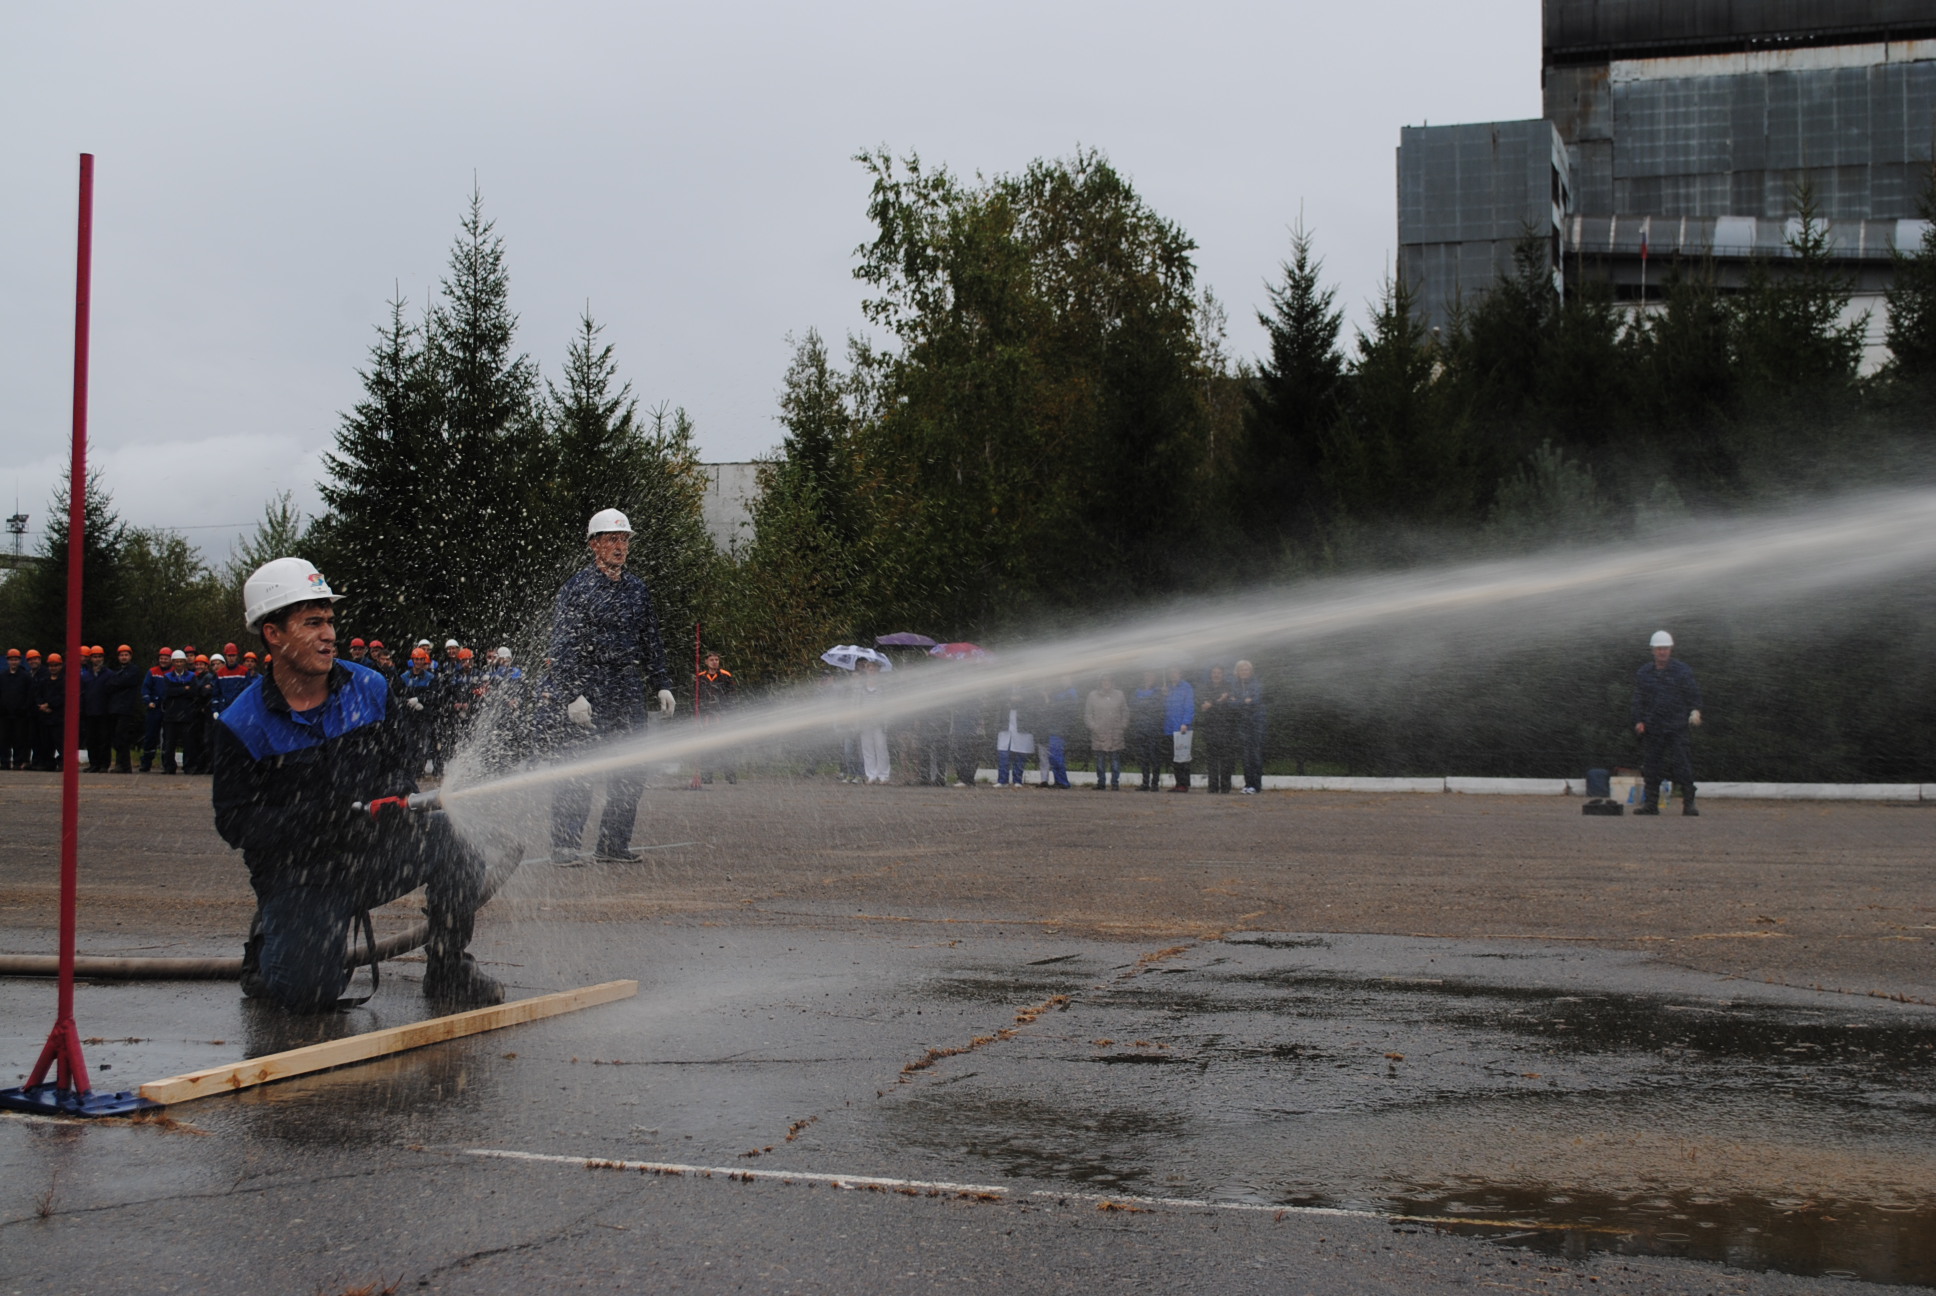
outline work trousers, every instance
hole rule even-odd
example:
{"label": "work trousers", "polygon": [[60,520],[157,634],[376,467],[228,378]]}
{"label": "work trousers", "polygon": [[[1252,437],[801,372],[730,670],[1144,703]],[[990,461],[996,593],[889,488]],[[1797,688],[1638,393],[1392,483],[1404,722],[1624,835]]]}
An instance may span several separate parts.
{"label": "work trousers", "polygon": [[1122,768],[1121,750],[1096,750],[1094,754],[1097,780],[1097,787],[1108,786],[1119,788]]}
{"label": "work trousers", "polygon": [[1176,789],[1187,792],[1190,788],[1192,775],[1192,762],[1172,762]]}
{"label": "work trousers", "polygon": [[[601,815],[595,850],[600,855],[614,854],[629,849],[634,832],[639,801],[647,783],[643,770],[632,766],[604,775],[606,801]],[[579,849],[592,801],[595,778],[573,778],[557,784],[552,803],[551,845],[554,851]],[[589,753],[594,749],[589,738],[563,736],[555,755],[564,762]],[[619,724],[607,733],[612,740],[622,741],[643,727],[642,713],[636,726]]]}
{"label": "work trousers", "polygon": [[37,713],[34,722],[33,768],[45,771],[60,769],[63,754],[61,749],[64,738],[63,727],[63,717],[58,714]]}
{"label": "work trousers", "polygon": [[253,997],[265,997],[293,1011],[323,1011],[337,1004],[352,975],[347,965],[349,942],[360,915],[425,886],[430,933],[425,952],[431,965],[461,955],[471,939],[475,912],[483,900],[484,860],[450,826],[443,813],[427,813],[388,825],[365,841],[341,842],[319,847],[313,864],[252,870],[251,883],[259,902],[255,929],[245,950],[243,989]]}
{"label": "work trousers", "polygon": [[1012,783],[1017,786],[1022,785],[1029,754],[1000,749],[998,753],[997,786],[1006,786]]}
{"label": "work trousers", "polygon": [[1692,767],[1689,736],[1686,730],[1650,730],[1642,736],[1642,771],[1645,784],[1645,797],[1648,804],[1657,804],[1663,773],[1670,773],[1676,789],[1685,802],[1692,802],[1696,791]]}
{"label": "work trousers", "polygon": [[32,763],[34,738],[34,712],[0,712],[0,769],[24,769]]}
{"label": "work trousers", "polygon": [[162,772],[166,774],[176,774],[176,750],[182,751],[184,770],[192,769],[194,758],[199,753],[199,740],[193,735],[199,721],[192,717],[185,720],[163,720],[161,724],[160,759]]}
{"label": "work trousers", "polygon": [[1151,733],[1140,733],[1132,736],[1137,764],[1140,768],[1142,788],[1146,790],[1159,789],[1162,769],[1166,762],[1169,743],[1167,736],[1158,731]]}
{"label": "work trousers", "polygon": [[112,765],[112,747],[116,718],[111,715],[83,716],[82,725],[83,739],[88,755],[87,769],[91,772],[106,772]]}
{"label": "work trousers", "polygon": [[113,767],[117,772],[133,772],[133,757],[143,726],[143,717],[138,713],[124,713],[113,718],[114,728],[112,741]]}
{"label": "work trousers", "polygon": [[140,771],[146,773],[152,769],[161,745],[162,719],[158,708],[151,707],[145,710],[143,725],[143,736],[141,748]]}

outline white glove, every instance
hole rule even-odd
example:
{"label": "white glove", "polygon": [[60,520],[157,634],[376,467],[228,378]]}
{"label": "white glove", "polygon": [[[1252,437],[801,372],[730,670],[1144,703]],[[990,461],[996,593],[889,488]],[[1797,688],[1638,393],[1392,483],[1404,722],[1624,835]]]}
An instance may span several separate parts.
{"label": "white glove", "polygon": [[424,709],[422,701],[414,697],[406,699],[405,705],[414,711],[420,712]]}
{"label": "white glove", "polygon": [[581,693],[566,707],[566,716],[572,724],[589,731],[593,729],[592,708],[587,699]]}
{"label": "white glove", "polygon": [[1694,710],[1690,712],[1688,719],[1690,725],[1698,727],[1703,723],[1700,710]]}
{"label": "white glove", "polygon": [[673,693],[666,689],[660,689],[657,695],[662,716],[670,718],[675,711],[676,701]]}

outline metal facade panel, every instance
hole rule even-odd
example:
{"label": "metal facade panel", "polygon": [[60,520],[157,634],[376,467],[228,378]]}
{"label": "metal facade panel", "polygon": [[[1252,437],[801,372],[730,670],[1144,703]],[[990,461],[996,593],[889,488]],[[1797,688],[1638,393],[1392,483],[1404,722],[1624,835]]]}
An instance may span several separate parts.
{"label": "metal facade panel", "polygon": [[1797,41],[1839,33],[1870,32],[1924,28],[1936,24],[1936,6],[1928,0],[1545,0],[1543,7],[1543,43],[1548,59],[1608,51],[1651,50],[1685,44],[1710,47],[1730,43],[1764,43],[1773,36]]}
{"label": "metal facade panel", "polygon": [[1551,225],[1554,130],[1543,118],[1524,121],[1403,129],[1399,154],[1399,238],[1402,245],[1515,239],[1526,227],[1545,228]]}

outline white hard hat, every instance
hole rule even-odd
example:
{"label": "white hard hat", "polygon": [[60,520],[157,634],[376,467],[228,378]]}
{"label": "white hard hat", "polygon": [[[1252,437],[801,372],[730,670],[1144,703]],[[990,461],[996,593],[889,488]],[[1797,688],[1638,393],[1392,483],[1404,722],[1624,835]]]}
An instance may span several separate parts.
{"label": "white hard hat", "polygon": [[210,655],[209,659],[211,663],[218,662],[222,662],[226,664],[226,657],[222,654],[218,652]]}
{"label": "white hard hat", "polygon": [[462,646],[456,638],[451,638],[446,641],[444,648],[457,648]]}
{"label": "white hard hat", "polygon": [[588,523],[587,538],[606,533],[619,533],[632,534],[632,528],[626,515],[616,508],[608,508],[595,513]]}
{"label": "white hard hat", "polygon": [[1650,641],[1650,647],[1674,647],[1674,641],[1671,635],[1666,630],[1655,631]]}
{"label": "white hard hat", "polygon": [[507,646],[499,646],[495,651],[494,655],[496,659],[503,660],[510,660],[512,656],[512,650]]}
{"label": "white hard hat", "polygon": [[187,654],[183,651],[178,649],[171,652],[171,660],[178,661],[183,661],[187,660]]}
{"label": "white hard hat", "polygon": [[264,619],[280,609],[312,601],[336,601],[343,597],[333,593],[325,578],[312,564],[299,558],[290,557],[277,559],[264,564],[249,576],[243,587],[245,622],[251,631],[257,630]]}
{"label": "white hard hat", "polygon": [[428,648],[433,646],[429,639],[419,639],[414,646]]}

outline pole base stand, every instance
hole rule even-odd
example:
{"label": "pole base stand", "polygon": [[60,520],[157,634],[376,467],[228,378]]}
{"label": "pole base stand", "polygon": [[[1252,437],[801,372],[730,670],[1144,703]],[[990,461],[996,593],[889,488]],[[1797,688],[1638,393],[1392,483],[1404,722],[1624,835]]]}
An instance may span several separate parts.
{"label": "pole base stand", "polygon": [[0,1089],[0,1110],[51,1116],[92,1117],[125,1116],[148,1110],[159,1110],[164,1105],[142,1097],[135,1091],[104,1092],[63,1090],[55,1083],[50,1082],[37,1085]]}

